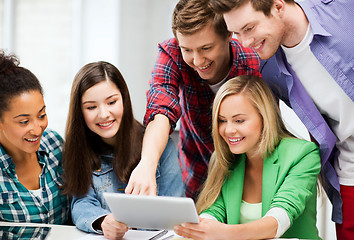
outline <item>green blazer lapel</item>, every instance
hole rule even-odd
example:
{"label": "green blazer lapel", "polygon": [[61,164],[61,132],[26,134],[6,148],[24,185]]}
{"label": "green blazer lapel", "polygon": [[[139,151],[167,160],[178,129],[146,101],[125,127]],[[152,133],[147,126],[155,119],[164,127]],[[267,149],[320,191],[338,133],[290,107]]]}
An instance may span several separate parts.
{"label": "green blazer lapel", "polygon": [[278,158],[278,151],[276,148],[272,155],[271,154],[268,158],[264,159],[263,167],[262,188],[262,216],[266,215],[265,214],[270,208],[271,201],[274,195],[274,188],[276,184],[277,178],[278,180],[279,165],[276,163]]}
{"label": "green blazer lapel", "polygon": [[238,224],[240,217],[240,210],[242,197],[244,180],[245,168],[245,164],[246,158],[244,154],[235,156],[235,160],[236,162],[229,178],[227,182],[226,188],[224,192],[228,194],[225,200],[226,203],[229,203],[226,208],[227,214],[227,224]]}

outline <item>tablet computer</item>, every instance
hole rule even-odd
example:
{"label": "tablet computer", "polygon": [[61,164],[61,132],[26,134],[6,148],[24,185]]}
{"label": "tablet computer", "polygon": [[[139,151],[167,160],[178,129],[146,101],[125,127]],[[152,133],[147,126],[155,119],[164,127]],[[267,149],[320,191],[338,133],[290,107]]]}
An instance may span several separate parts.
{"label": "tablet computer", "polygon": [[191,198],[183,197],[155,196],[147,196],[118,193],[102,193],[112,213],[117,221],[125,223],[129,228],[152,229],[173,229],[174,225],[186,222],[194,223],[198,223],[199,219],[194,202]]}

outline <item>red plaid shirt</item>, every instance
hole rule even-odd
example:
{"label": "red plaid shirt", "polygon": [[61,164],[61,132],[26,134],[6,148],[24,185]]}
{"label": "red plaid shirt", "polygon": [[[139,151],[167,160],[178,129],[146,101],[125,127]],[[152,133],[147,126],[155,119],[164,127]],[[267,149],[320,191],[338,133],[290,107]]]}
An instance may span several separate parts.
{"label": "red plaid shirt", "polygon": [[[147,92],[147,108],[144,120],[144,125],[146,125],[152,120],[156,114],[163,114],[168,117],[173,129],[180,118],[180,127],[178,148],[179,160],[182,168],[183,178],[186,185],[186,196],[195,198],[200,191],[200,187],[207,175],[207,169],[210,157],[214,149],[213,141],[211,133],[212,121],[212,116],[211,111],[214,94],[211,90],[207,82],[199,76],[197,72],[195,71],[184,62],[179,46],[175,38],[173,38],[159,44],[159,51],[150,82],[150,88]],[[233,62],[232,69],[227,78],[228,79],[240,75],[255,75],[260,76],[259,69],[259,59],[255,52],[249,48],[243,48],[237,40],[232,40],[230,45],[232,50]]]}

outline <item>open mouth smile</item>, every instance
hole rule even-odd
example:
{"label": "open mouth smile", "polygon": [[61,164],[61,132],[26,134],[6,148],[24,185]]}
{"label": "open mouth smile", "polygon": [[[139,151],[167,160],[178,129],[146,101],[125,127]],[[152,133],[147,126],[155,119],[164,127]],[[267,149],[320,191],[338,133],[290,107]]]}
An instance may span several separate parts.
{"label": "open mouth smile", "polygon": [[255,51],[259,51],[263,45],[265,41],[264,39],[263,41],[262,41],[256,45],[253,46],[253,48]]}
{"label": "open mouth smile", "polygon": [[37,142],[40,138],[41,137],[37,137],[35,138],[25,138],[25,140],[32,143]]}
{"label": "open mouth smile", "polygon": [[96,124],[100,127],[101,127],[105,128],[111,126],[114,122],[116,120],[112,120],[110,121],[99,123]]}
{"label": "open mouth smile", "polygon": [[245,138],[243,137],[239,138],[228,138],[229,143],[232,144],[237,144],[243,140]]}
{"label": "open mouth smile", "polygon": [[208,65],[201,67],[196,67],[201,71],[205,71],[209,69],[212,64],[212,63],[211,61]]}

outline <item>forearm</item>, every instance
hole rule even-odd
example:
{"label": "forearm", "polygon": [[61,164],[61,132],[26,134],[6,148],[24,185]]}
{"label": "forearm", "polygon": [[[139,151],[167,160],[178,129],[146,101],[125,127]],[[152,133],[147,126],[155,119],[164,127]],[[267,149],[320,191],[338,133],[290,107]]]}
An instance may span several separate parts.
{"label": "forearm", "polygon": [[275,237],[277,231],[277,227],[278,225],[276,219],[272,217],[268,216],[255,221],[249,223],[233,225],[227,225],[227,231],[226,229],[227,234],[230,238],[228,239],[270,239]]}
{"label": "forearm", "polygon": [[151,165],[156,169],[158,162],[167,144],[170,130],[171,126],[169,120],[166,116],[161,114],[157,114],[154,119],[154,120],[149,123],[146,128],[143,140],[141,163]]}
{"label": "forearm", "polygon": [[108,210],[102,208],[101,205],[97,199],[93,197],[88,194],[86,197],[80,198],[76,198],[74,197],[71,208],[72,219],[75,225],[81,230],[88,232],[96,232],[96,230],[93,225],[93,224],[97,219],[110,213]]}

